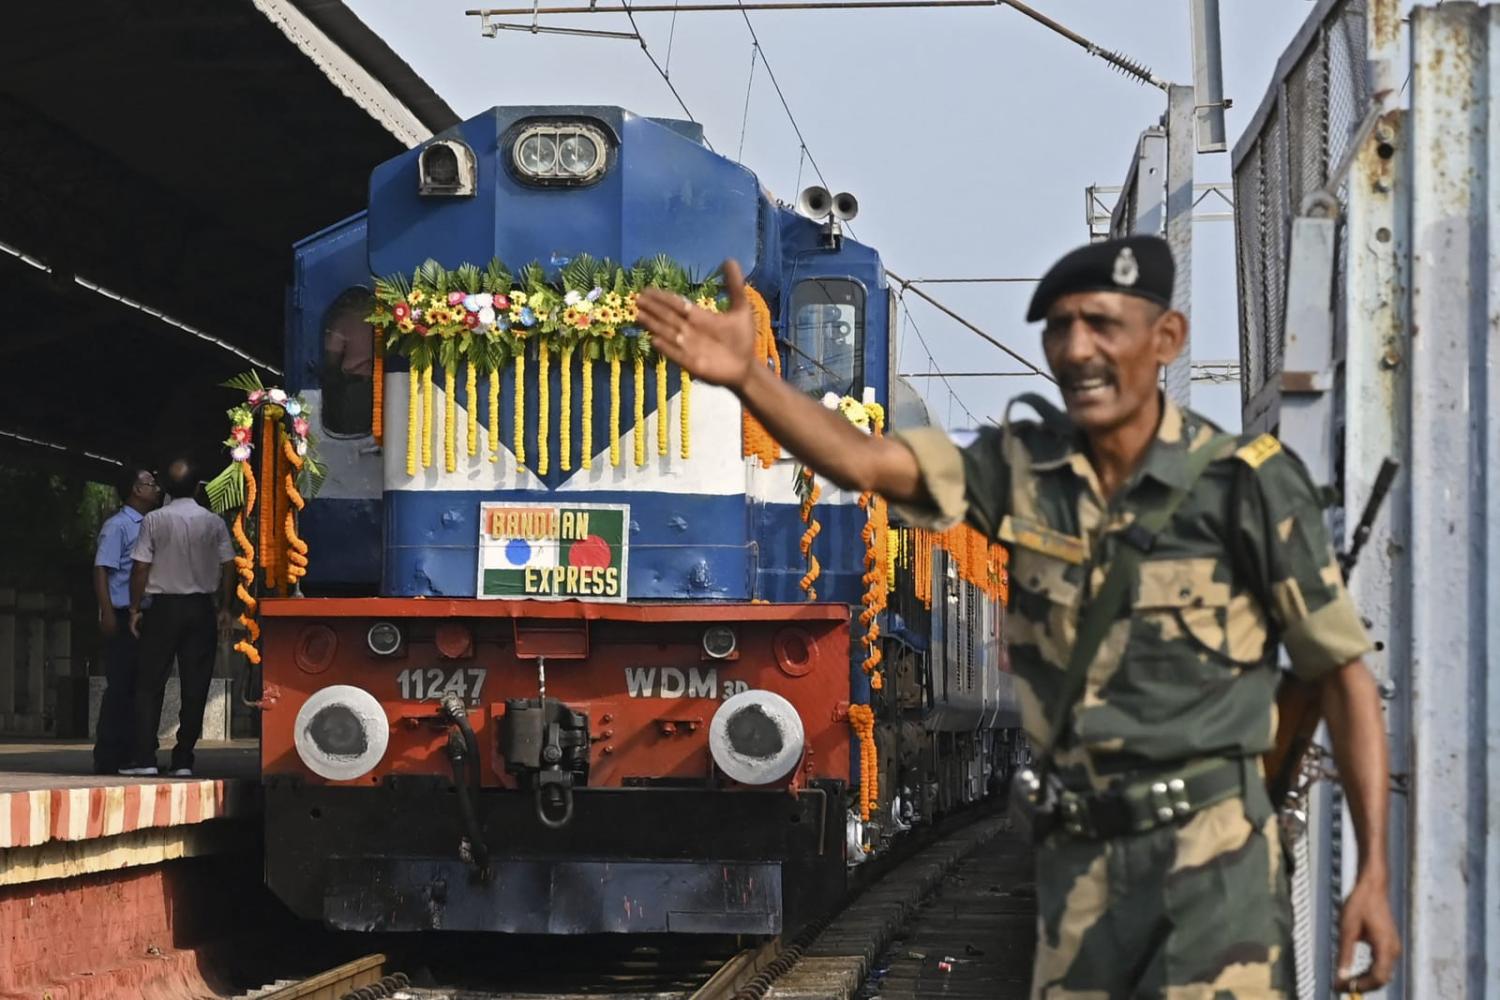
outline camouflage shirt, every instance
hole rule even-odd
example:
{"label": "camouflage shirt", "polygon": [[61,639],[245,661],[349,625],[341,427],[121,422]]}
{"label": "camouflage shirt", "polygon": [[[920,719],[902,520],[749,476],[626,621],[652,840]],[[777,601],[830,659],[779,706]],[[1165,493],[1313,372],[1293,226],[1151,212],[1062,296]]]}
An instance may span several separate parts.
{"label": "camouflage shirt", "polygon": [[941,528],[965,518],[982,533],[1007,543],[1011,552],[1007,639],[1025,727],[1034,745],[1048,751],[1055,737],[1047,728],[1078,628],[1080,607],[1101,585],[1123,540],[1119,532],[1187,479],[1187,456],[1202,446],[1221,449],[1156,540],[1130,590],[1129,609],[1109,629],[1092,663],[1067,736],[1053,758],[1062,781],[1078,790],[1107,788],[1121,776],[1197,757],[1257,755],[1269,750],[1275,729],[1274,632],[1286,649],[1295,673],[1310,680],[1361,656],[1370,647],[1331,550],[1316,489],[1303,465],[1269,436],[1229,439],[1203,417],[1167,403],[1156,437],[1140,467],[1107,504],[1076,430],[1028,421],[986,430],[961,451],[938,429],[920,429],[899,435],[916,456],[932,505],[896,508],[913,524]]}

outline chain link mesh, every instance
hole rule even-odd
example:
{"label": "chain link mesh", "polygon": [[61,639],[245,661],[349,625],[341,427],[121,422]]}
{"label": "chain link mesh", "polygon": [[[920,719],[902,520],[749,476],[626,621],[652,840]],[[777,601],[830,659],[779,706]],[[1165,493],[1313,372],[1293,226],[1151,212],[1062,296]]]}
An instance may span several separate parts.
{"label": "chain link mesh", "polygon": [[[1302,210],[1307,196],[1325,188],[1356,135],[1369,106],[1370,96],[1366,65],[1365,0],[1348,0],[1331,6],[1290,72],[1270,86],[1276,102],[1234,167],[1237,275],[1239,283],[1242,401],[1247,403],[1270,381],[1278,378],[1282,369],[1288,260],[1292,219]],[[1334,191],[1342,206],[1346,189],[1340,182]]]}

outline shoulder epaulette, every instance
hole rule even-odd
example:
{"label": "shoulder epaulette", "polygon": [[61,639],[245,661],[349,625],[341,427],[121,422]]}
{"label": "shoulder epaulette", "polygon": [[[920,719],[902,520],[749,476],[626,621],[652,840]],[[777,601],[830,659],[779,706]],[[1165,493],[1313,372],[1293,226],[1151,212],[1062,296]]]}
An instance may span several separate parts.
{"label": "shoulder epaulette", "polygon": [[1271,434],[1263,433],[1234,451],[1234,457],[1243,462],[1252,469],[1257,469],[1268,460],[1282,452],[1282,446],[1278,439]]}

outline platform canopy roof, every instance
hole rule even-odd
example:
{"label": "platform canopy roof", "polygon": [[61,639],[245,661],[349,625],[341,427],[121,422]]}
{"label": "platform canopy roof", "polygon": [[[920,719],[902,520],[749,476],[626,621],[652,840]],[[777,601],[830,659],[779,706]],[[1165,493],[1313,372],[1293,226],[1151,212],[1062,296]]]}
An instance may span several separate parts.
{"label": "platform canopy roof", "polygon": [[215,461],[231,396],[215,384],[252,367],[277,380],[293,242],[362,208],[371,167],[458,121],[456,113],[339,0],[80,0],[8,3],[0,51],[0,462],[35,461],[96,475],[110,474],[110,460],[158,462],[184,448]]}

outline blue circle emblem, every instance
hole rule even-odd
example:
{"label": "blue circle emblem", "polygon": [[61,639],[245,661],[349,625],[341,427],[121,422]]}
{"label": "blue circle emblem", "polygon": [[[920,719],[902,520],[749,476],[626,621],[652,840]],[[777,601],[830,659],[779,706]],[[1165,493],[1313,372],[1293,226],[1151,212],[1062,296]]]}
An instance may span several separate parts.
{"label": "blue circle emblem", "polygon": [[519,566],[528,563],[532,553],[532,546],[527,540],[520,538],[513,538],[507,543],[505,551],[506,558],[511,564]]}

